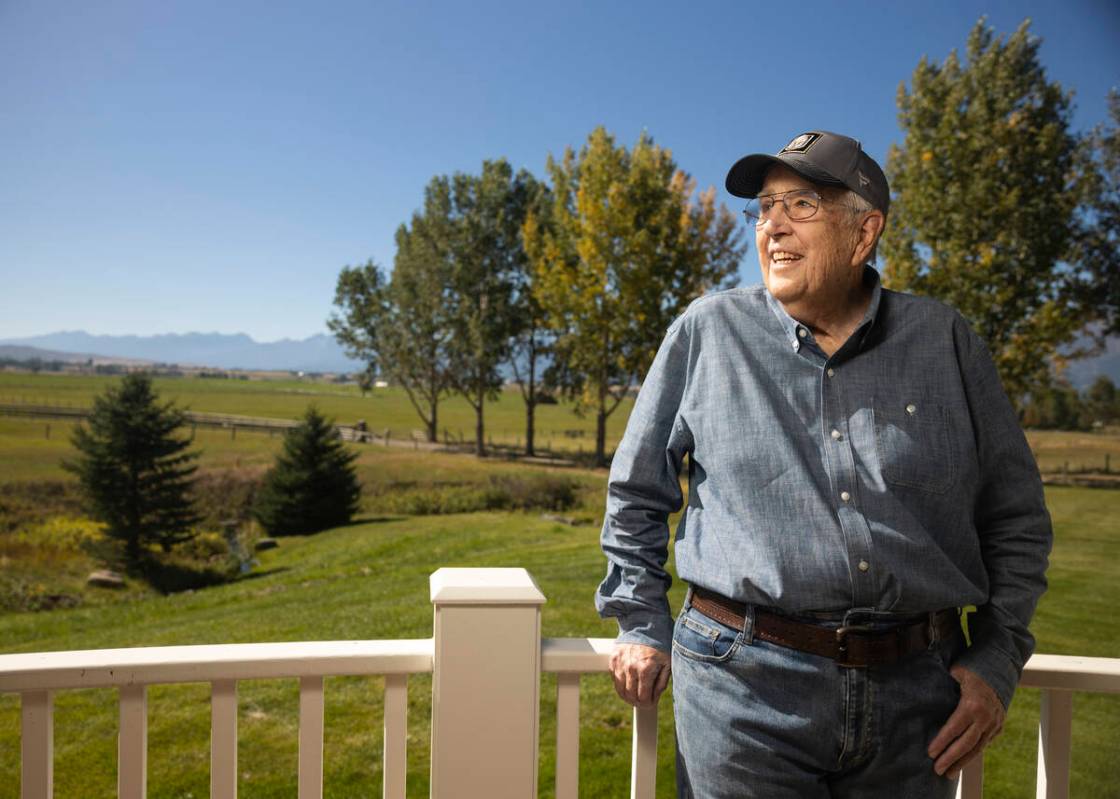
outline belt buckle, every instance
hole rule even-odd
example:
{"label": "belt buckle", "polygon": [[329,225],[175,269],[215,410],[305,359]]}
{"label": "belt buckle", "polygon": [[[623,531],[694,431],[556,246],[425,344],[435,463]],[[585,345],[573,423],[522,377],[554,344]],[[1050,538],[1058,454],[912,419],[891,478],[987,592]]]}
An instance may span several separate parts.
{"label": "belt buckle", "polygon": [[838,666],[849,668],[867,668],[869,663],[852,663],[848,658],[849,651],[848,644],[848,637],[850,633],[873,633],[873,627],[868,624],[855,624],[853,625],[842,625],[836,629],[837,654],[835,660]]}

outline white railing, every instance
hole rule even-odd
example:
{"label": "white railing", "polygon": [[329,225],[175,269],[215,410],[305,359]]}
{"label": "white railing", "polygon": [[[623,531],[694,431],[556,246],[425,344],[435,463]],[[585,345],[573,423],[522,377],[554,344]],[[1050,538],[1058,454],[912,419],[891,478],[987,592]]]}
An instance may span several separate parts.
{"label": "white railing", "polygon": [[[407,725],[407,682],[409,674],[432,673],[431,796],[435,799],[474,797],[521,799],[537,795],[540,673],[557,673],[556,798],[575,799],[578,795],[579,755],[579,690],[581,674],[605,672],[613,640],[584,638],[540,639],[540,607],[546,599],[523,569],[441,569],[430,577],[435,626],[433,639],[184,646],[0,655],[0,691],[21,694],[21,796],[25,799],[49,799],[53,792],[53,692],[75,688],[117,687],[120,694],[118,794],[121,799],[143,799],[147,780],[147,685],[208,681],[211,685],[211,797],[233,799],[237,796],[237,680],[292,677],[300,679],[298,781],[300,799],[321,798],[323,779],[324,676],[377,675],[385,676],[383,798],[402,799],[405,795]],[[1068,798],[1071,755],[1072,691],[1120,693],[1120,659],[1036,655],[1025,667],[1022,686],[1041,689],[1037,798]],[[631,799],[653,799],[656,773],[657,709],[634,710]],[[979,761],[964,770],[958,791],[960,799],[981,798],[982,765]]]}
{"label": "white railing", "polygon": [[[1036,799],[1068,799],[1072,746],[1072,695],[1074,691],[1112,693],[1120,693],[1120,659],[1035,654],[1025,665],[1020,687],[1041,689],[1041,704],[1037,768]],[[957,793],[958,799],[982,799],[983,764],[982,759],[963,769]]]}
{"label": "white railing", "polygon": [[[147,685],[209,681],[211,685],[211,797],[226,799],[237,797],[237,680],[299,678],[298,794],[301,799],[320,799],[323,785],[324,676],[385,675],[383,798],[405,799],[407,750],[407,681],[410,674],[433,673],[431,788],[432,799],[487,797],[518,799],[537,795],[537,777],[540,674],[557,673],[556,798],[575,799],[578,795],[580,674],[607,671],[611,639],[540,639],[540,608],[545,599],[524,569],[441,569],[431,576],[431,596],[435,611],[433,639],[178,646],[0,655],[0,691],[21,694],[21,796],[25,799],[50,799],[53,793],[53,693],[58,690],[114,687],[119,690],[118,795],[121,799],[143,799],[147,785]],[[631,797],[649,799],[655,795],[657,710],[649,708],[634,711]]]}

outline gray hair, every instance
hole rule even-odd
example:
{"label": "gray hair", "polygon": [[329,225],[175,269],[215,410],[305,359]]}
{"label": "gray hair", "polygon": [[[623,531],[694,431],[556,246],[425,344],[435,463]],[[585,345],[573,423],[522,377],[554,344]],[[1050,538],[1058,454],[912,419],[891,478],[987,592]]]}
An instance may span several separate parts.
{"label": "gray hair", "polygon": [[[862,213],[876,210],[874,206],[865,198],[850,189],[845,189],[838,199],[839,204],[844,206],[854,213]],[[873,265],[877,260],[878,239],[877,239],[868,257],[868,263]],[[883,232],[880,231],[880,238]]]}

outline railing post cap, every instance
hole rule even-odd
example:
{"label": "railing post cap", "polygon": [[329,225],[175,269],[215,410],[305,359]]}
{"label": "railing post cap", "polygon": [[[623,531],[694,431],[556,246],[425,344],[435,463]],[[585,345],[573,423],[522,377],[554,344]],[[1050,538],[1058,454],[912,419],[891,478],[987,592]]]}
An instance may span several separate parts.
{"label": "railing post cap", "polygon": [[546,598],[525,568],[441,568],[430,575],[430,595],[432,604],[463,604],[486,605],[501,604],[538,605],[546,603]]}

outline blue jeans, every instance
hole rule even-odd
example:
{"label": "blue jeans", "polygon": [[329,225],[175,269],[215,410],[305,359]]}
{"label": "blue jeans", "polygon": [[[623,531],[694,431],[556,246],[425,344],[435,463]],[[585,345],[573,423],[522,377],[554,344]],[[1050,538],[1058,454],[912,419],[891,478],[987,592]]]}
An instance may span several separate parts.
{"label": "blue jeans", "polygon": [[[926,747],[957,705],[960,689],[947,668],[965,646],[960,632],[888,667],[841,668],[832,660],[753,638],[753,610],[748,608],[743,630],[731,628],[698,612],[687,603],[674,628],[672,669],[677,748],[677,780],[680,799],[826,799],[925,799],[954,797],[957,782],[936,775]],[[848,624],[882,623],[882,616],[868,613],[846,618]]]}

